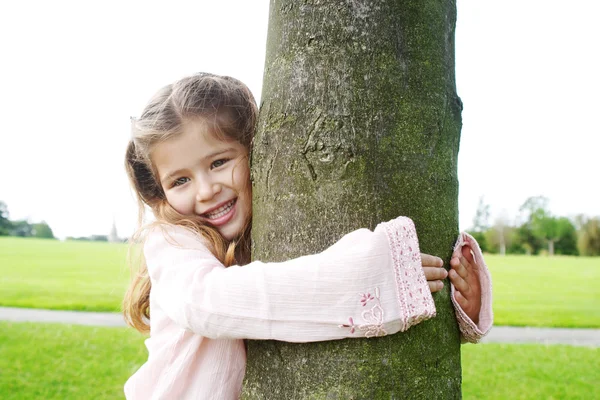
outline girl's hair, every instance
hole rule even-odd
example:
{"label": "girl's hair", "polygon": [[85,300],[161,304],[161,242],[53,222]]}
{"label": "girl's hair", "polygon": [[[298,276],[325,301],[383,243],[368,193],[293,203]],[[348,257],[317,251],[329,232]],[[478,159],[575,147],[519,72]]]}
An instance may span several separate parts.
{"label": "girl's hair", "polygon": [[[162,223],[177,224],[187,228],[204,238],[212,253],[226,266],[249,262],[250,246],[250,216],[240,237],[235,241],[227,242],[216,229],[203,223],[200,218],[182,215],[169,205],[150,158],[152,146],[181,134],[185,122],[202,120],[212,133],[225,140],[237,141],[250,151],[255,129],[258,111],[255,101],[249,89],[241,82],[233,78],[205,73],[199,73],[180,80],[159,90],[149,102],[138,119],[132,118],[132,137],[127,147],[125,162],[126,171],[137,197],[139,208],[138,223],[140,227],[132,238],[130,251],[131,281],[123,302],[124,317],[129,325],[144,333],[149,332],[149,304],[151,284],[146,264],[142,256],[135,263],[131,256],[133,248],[142,243],[148,228]],[[150,208],[157,221],[143,228],[145,206]]]}

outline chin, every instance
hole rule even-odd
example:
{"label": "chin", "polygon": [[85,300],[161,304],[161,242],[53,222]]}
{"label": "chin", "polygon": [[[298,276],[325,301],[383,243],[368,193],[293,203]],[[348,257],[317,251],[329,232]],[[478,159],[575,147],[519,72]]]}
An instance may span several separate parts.
{"label": "chin", "polygon": [[242,233],[242,229],[224,229],[223,231],[219,230],[223,238],[227,240],[227,241],[231,241],[236,239],[239,238]]}

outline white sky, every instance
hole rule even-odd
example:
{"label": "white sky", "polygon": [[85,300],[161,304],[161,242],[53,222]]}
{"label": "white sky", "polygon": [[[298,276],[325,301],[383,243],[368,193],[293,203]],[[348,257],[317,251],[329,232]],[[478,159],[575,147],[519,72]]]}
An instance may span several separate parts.
{"label": "white sky", "polygon": [[[46,220],[58,237],[108,234],[115,218],[120,236],[128,236],[135,228],[137,211],[123,168],[124,150],[129,137],[129,116],[138,115],[150,96],[160,87],[192,72],[205,71],[234,76],[249,85],[256,97],[260,97],[268,17],[268,1],[101,1],[91,2],[56,0],[51,2],[39,1],[2,2],[0,6],[0,199],[8,204],[11,219]],[[540,194],[549,197],[551,210],[558,215],[600,215],[598,180],[600,85],[600,24],[600,2],[593,0],[552,1],[546,0],[489,2],[458,0],[457,53],[457,87],[464,104],[462,137],[459,164],[461,229],[469,228],[480,196],[484,195],[495,215],[503,213],[512,218],[527,197]]]}

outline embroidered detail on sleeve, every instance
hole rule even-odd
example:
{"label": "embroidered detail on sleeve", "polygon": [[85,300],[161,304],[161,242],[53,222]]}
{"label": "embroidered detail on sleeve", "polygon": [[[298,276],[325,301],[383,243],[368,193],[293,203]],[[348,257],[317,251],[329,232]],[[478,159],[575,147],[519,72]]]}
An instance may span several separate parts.
{"label": "embroidered detail on sleeve", "polygon": [[361,315],[362,319],[365,323],[356,325],[353,317],[349,317],[348,324],[339,325],[340,328],[350,328],[350,333],[354,334],[357,330],[364,333],[365,338],[385,336],[387,333],[383,327],[384,311],[381,305],[380,300],[379,289],[375,288],[375,293],[374,297],[371,293],[358,294],[361,296],[360,301],[361,306],[364,307],[370,306],[371,308],[362,312]]}
{"label": "embroidered detail on sleeve", "polygon": [[385,230],[390,246],[396,282],[398,301],[401,309],[402,321],[401,331],[405,331],[410,327],[436,315],[435,305],[421,265],[421,258],[415,226],[411,219],[404,217],[400,217],[384,224]]}

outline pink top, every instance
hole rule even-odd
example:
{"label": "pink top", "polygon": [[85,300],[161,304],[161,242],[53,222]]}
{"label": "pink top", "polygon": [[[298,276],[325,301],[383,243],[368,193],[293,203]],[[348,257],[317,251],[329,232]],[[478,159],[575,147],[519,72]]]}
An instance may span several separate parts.
{"label": "pink top", "polygon": [[[407,330],[413,325],[435,316],[435,306],[422,269],[418,242],[413,222],[404,216],[378,225],[374,231],[363,229],[352,232],[321,253],[278,263],[264,263],[256,261],[244,266],[224,267],[203,244],[203,239],[182,227],[168,226],[150,232],[144,247],[144,252],[152,285],[150,297],[151,335],[145,342],[149,352],[149,359],[125,384],[126,399],[238,399],[241,393],[246,357],[243,339],[271,339],[292,342],[311,342],[346,338],[381,336]],[[492,324],[491,301],[484,300],[478,327],[459,309],[458,320],[465,339],[475,342],[486,334]],[[456,248],[471,242],[481,264],[482,291],[491,300],[491,284],[478,247],[470,236],[462,234]]]}

